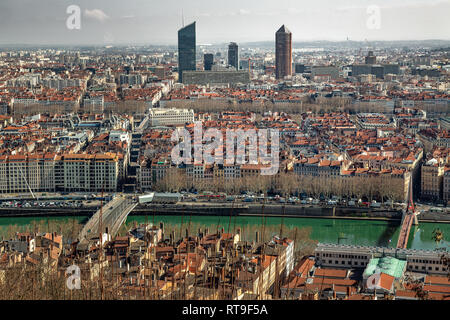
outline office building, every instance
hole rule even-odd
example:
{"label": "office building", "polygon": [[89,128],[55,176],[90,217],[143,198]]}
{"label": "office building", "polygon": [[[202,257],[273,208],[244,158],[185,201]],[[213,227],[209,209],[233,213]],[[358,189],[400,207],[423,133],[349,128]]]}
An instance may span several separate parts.
{"label": "office building", "polygon": [[369,51],[367,56],[365,58],[365,64],[370,64],[368,65],[376,64],[376,57],[373,53],[373,51]]}
{"label": "office building", "polygon": [[184,27],[178,31],[178,57],[179,65],[178,63],[179,78],[179,82],[182,82],[183,71],[188,70],[196,70],[196,36],[195,21],[187,26]]}
{"label": "office building", "polygon": [[287,76],[292,76],[292,33],[283,25],[276,33],[276,79],[282,79]]}
{"label": "office building", "polygon": [[229,44],[228,49],[228,65],[232,66],[233,67],[237,70],[239,70],[239,52],[238,45],[235,43],[233,42]]}
{"label": "office building", "polygon": [[151,109],[149,115],[150,125],[153,126],[178,125],[183,125],[186,123],[192,123],[194,120],[194,112],[191,108],[190,110],[186,109],[168,109],[158,108],[156,109]]}
{"label": "office building", "polygon": [[302,64],[296,63],[295,66],[295,73],[297,74],[304,73],[306,70],[306,68],[304,64]]}
{"label": "office building", "polygon": [[209,53],[208,54],[204,54],[204,70],[206,71],[210,71],[214,62],[214,55]]}
{"label": "office building", "polygon": [[313,66],[311,69],[311,75],[313,78],[326,76],[329,80],[334,80],[338,78],[339,78],[339,68],[334,66]]}
{"label": "office building", "polygon": [[231,70],[193,71],[184,71],[183,84],[209,85],[227,85],[242,84],[246,84],[250,83],[250,78],[248,70],[242,71],[237,71]]}

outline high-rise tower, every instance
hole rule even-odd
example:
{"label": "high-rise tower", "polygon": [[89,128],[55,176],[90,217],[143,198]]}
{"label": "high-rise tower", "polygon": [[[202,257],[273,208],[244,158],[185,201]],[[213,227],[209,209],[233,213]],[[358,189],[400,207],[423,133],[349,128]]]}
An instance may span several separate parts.
{"label": "high-rise tower", "polygon": [[212,70],[212,66],[214,63],[214,55],[211,53],[206,53],[208,54],[204,54],[204,70]]}
{"label": "high-rise tower", "polygon": [[196,70],[196,37],[195,22],[194,22],[178,30],[178,58],[179,82],[182,82],[182,75],[183,71],[188,70]]}
{"label": "high-rise tower", "polygon": [[373,53],[373,51],[369,51],[367,56],[365,58],[365,64],[376,64],[376,57]]}
{"label": "high-rise tower", "polygon": [[231,42],[228,47],[228,65],[232,66],[237,70],[239,70],[239,51],[237,43]]}
{"label": "high-rise tower", "polygon": [[276,33],[276,79],[283,79],[284,77],[292,75],[292,33],[283,25]]}

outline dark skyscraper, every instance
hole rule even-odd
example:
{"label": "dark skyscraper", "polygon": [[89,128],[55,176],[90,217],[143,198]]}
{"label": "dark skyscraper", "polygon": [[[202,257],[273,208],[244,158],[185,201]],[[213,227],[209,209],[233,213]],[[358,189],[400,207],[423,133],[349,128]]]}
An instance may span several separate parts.
{"label": "dark skyscraper", "polygon": [[228,49],[228,65],[232,66],[237,70],[239,70],[239,54],[238,45],[235,43],[233,42],[229,44]]}
{"label": "dark skyscraper", "polygon": [[376,57],[373,53],[373,51],[369,51],[367,56],[365,58],[365,64],[376,64]]}
{"label": "dark skyscraper", "polygon": [[178,57],[179,65],[178,63],[179,77],[179,82],[182,82],[182,72],[186,70],[196,70],[196,38],[195,21],[189,25],[184,27],[178,31]]}
{"label": "dark skyscraper", "polygon": [[211,53],[207,53],[209,54],[204,54],[204,70],[208,70],[210,71],[214,62],[214,55]]}
{"label": "dark skyscraper", "polygon": [[292,75],[292,33],[283,25],[276,33],[276,79],[283,79],[284,77]]}

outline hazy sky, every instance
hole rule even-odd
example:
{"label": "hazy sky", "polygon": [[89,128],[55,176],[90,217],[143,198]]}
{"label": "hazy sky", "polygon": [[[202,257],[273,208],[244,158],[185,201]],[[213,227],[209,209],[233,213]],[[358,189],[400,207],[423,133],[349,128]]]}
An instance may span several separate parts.
{"label": "hazy sky", "polygon": [[[185,24],[197,21],[197,44],[220,43],[233,41],[242,42],[273,40],[275,31],[284,23],[293,34],[293,40],[344,40],[348,37],[354,41],[371,40],[397,40],[450,39],[450,0],[317,0],[311,1],[291,0],[115,0],[0,0],[0,44],[20,43],[25,44],[119,44],[128,43],[151,44],[177,44],[177,31],[181,26],[183,9]],[[69,16],[66,12],[68,5],[78,5],[81,10],[81,30],[69,30],[66,26],[66,21]],[[377,9],[371,10],[371,6],[376,6],[379,10],[379,20],[377,16]]]}

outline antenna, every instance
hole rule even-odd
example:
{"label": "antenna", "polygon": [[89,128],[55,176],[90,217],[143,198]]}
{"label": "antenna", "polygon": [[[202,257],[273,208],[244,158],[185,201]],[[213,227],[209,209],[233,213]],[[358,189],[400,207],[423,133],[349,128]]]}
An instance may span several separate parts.
{"label": "antenna", "polygon": [[182,26],[184,29],[184,13],[182,8]]}

